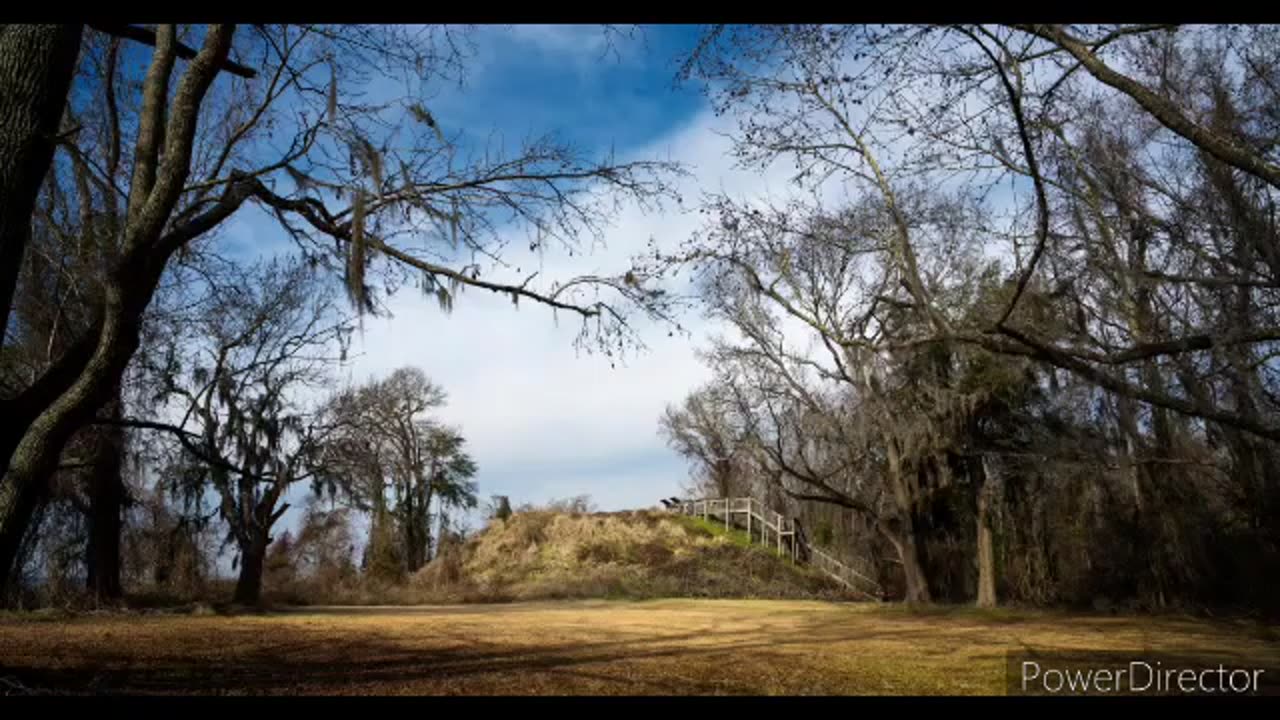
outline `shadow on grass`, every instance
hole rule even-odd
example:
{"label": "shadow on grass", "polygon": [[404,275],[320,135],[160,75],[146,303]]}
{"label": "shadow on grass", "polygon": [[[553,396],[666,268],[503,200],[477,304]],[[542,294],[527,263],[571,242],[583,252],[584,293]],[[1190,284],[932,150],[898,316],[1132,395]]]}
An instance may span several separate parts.
{"label": "shadow on grass", "polygon": [[[752,614],[747,621],[728,608],[722,616],[710,605],[708,614],[694,620],[702,627],[674,633],[659,614],[647,625],[630,624],[624,631],[602,625],[600,641],[519,642],[494,635],[484,641],[473,631],[443,627],[428,634],[399,638],[378,629],[361,636],[349,628],[321,635],[284,624],[210,635],[196,657],[148,646],[146,654],[130,650],[129,640],[116,645],[76,644],[70,637],[54,641],[78,666],[56,667],[45,656],[0,653],[0,678],[9,678],[32,690],[79,694],[267,694],[371,692],[527,694],[531,692],[621,694],[760,694],[762,674],[781,673],[791,678],[767,689],[789,692],[857,693],[875,690],[856,686],[860,679],[832,669],[820,654],[806,655],[795,651],[844,643],[840,650],[872,669],[889,672],[923,661],[940,664],[910,671],[932,687],[938,679],[927,676],[947,662],[962,662],[969,674],[986,672],[1006,656],[998,647],[1035,651],[1018,637],[1003,641],[990,638],[990,621],[967,610],[939,608],[846,615],[782,608]],[[471,615],[480,620],[492,613],[545,612],[549,609],[584,612],[621,605],[643,609],[643,604],[596,602],[558,606],[553,603],[405,608],[306,608],[296,612],[321,616]],[[1206,663],[1240,659],[1232,652],[1208,649],[1193,655]],[[1089,631],[1088,619],[1072,622],[1072,628]],[[1033,616],[1024,619],[1056,625],[1055,619]],[[209,632],[211,628],[190,626],[193,632]],[[934,616],[947,625],[926,621]]]}
{"label": "shadow on grass", "polygon": [[[118,693],[135,694],[286,694],[298,692],[338,693],[390,686],[424,694],[460,692],[480,678],[480,687],[505,688],[494,692],[523,694],[522,679],[533,673],[548,675],[553,693],[582,691],[581,682],[592,684],[591,692],[630,694],[757,694],[762,692],[758,677],[744,676],[742,663],[749,657],[756,667],[794,668],[801,659],[794,655],[769,657],[771,651],[823,642],[898,638],[916,642],[924,631],[913,629],[887,629],[868,634],[866,629],[804,629],[782,638],[767,624],[756,624],[730,631],[713,629],[600,641],[518,646],[479,641],[467,633],[435,632],[432,641],[453,647],[412,647],[390,639],[337,637],[299,639],[285,628],[272,629],[276,636],[267,646],[237,649],[231,641],[217,660],[167,655],[142,659],[127,649],[77,648],[81,667],[49,667],[40,662],[0,661],[0,677],[11,677],[28,688],[74,694]],[[841,692],[839,677],[815,679],[800,691]]]}
{"label": "shadow on grass", "polygon": [[416,648],[380,639],[284,641],[265,648],[238,652],[219,663],[197,658],[162,657],[142,660],[127,652],[86,651],[81,660],[89,667],[61,668],[23,666],[11,661],[0,663],[0,677],[8,677],[33,690],[78,694],[114,693],[137,694],[286,694],[300,691],[334,693],[386,685],[428,694],[465,691],[470,678],[489,675],[487,686],[507,688],[496,692],[520,694],[528,691],[520,682],[531,673],[547,673],[564,681],[556,692],[572,692],[575,677],[605,685],[610,692],[626,694],[660,693],[700,694],[756,692],[754,687],[723,676],[700,680],[660,674],[661,679],[650,679],[638,672],[616,672],[615,664],[643,660],[687,660],[695,656],[769,646],[765,643],[724,642],[696,648],[679,645],[701,636],[696,633],[678,636],[593,643],[577,643],[516,647],[479,643],[468,637],[437,634],[433,640],[456,642],[459,646]]}

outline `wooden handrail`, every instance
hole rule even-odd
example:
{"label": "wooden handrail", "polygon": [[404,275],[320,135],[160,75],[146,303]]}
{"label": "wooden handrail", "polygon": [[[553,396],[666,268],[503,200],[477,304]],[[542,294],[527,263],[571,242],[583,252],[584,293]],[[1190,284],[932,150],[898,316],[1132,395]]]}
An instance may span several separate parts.
{"label": "wooden handrail", "polygon": [[[709,521],[715,505],[720,505],[727,529],[731,526],[733,513],[745,514],[749,541],[754,543],[753,520],[759,523],[761,544],[769,546],[769,530],[774,533],[777,554],[783,555],[783,537],[791,537],[789,544],[792,562],[810,564],[853,591],[872,599],[879,600],[883,598],[883,590],[878,582],[840,561],[830,554],[812,545],[797,528],[796,519],[792,520],[790,529],[781,513],[767,508],[753,497],[705,498],[681,502],[671,509],[686,515],[701,516],[705,521]],[[874,588],[875,594],[858,587],[856,581]],[[799,544],[804,543],[805,554],[800,552]],[[745,509],[735,509],[739,503],[745,505]],[[768,521],[771,513],[775,522]]]}

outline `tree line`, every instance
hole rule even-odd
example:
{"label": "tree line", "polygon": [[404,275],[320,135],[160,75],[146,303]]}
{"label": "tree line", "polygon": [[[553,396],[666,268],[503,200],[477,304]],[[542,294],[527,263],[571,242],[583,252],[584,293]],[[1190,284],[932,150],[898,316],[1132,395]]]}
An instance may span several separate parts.
{"label": "tree line", "polygon": [[[466,27],[266,25],[7,25],[0,27],[0,415],[0,592],[12,599],[35,548],[48,566],[80,567],[79,580],[100,601],[118,600],[124,554],[147,559],[164,578],[188,573],[211,528],[223,529],[241,560],[240,600],[253,597],[288,487],[308,485],[372,517],[370,546],[393,575],[426,561],[433,541],[422,518],[472,502],[462,437],[423,416],[443,399],[437,387],[411,370],[334,396],[318,392],[364,314],[385,312],[385,298],[413,284],[446,313],[466,292],[492,292],[581,320],[580,345],[610,355],[638,346],[635,317],[677,325],[676,311],[692,297],[727,331],[704,355],[716,378],[662,420],[670,439],[718,492],[767,494],[805,518],[815,538],[871,565],[908,600],[1277,608],[1280,596],[1267,579],[1280,567],[1280,491],[1276,476],[1277,219],[1280,37],[1274,27],[1127,25],[708,26],[682,64],[682,80],[702,84],[717,114],[731,120],[734,156],[747,168],[794,167],[791,198],[774,202],[707,193],[698,207],[708,222],[678,249],[654,250],[621,275],[550,279],[504,268],[511,227],[527,229],[531,251],[571,253],[599,237],[620,201],[662,208],[684,166],[595,156],[547,134],[515,147],[468,153],[462,129],[428,108],[426,85],[461,78],[475,51]],[[231,220],[252,218],[288,239],[290,257],[247,260]],[[324,515],[310,512],[302,534],[341,545]],[[158,539],[135,553],[132,535]]]}
{"label": "tree line", "polygon": [[718,113],[733,120],[734,153],[746,167],[794,166],[795,194],[785,203],[709,195],[704,228],[677,252],[654,255],[653,263],[688,276],[708,315],[728,327],[703,355],[715,378],[666,413],[660,424],[672,447],[692,460],[699,492],[720,495],[759,494],[807,519],[820,541],[873,568],[908,601],[1280,610],[1274,576],[1280,567],[1280,440],[1277,193],[1280,188],[1280,35],[1273,26],[952,26],[791,26],[711,28],[684,67],[685,76],[704,83]]}
{"label": "tree line", "polygon": [[[375,565],[400,574],[427,562],[444,513],[474,504],[474,469],[461,434],[428,417],[445,399],[441,389],[412,367],[333,397],[318,396],[364,314],[386,314],[385,298],[413,285],[446,313],[467,289],[527,301],[582,320],[577,342],[589,351],[614,354],[637,343],[631,317],[669,318],[670,302],[642,275],[545,278],[511,271],[502,257],[511,230],[525,230],[534,252],[572,252],[599,236],[618,203],[660,204],[672,196],[669,180],[683,170],[670,161],[627,161],[587,152],[549,133],[510,147],[473,148],[461,126],[433,113],[425,98],[438,84],[460,82],[476,50],[471,28],[356,25],[64,25],[0,25],[0,330],[0,413],[6,418],[0,437],[0,597],[20,595],[35,551],[45,567],[72,569],[96,602],[118,602],[125,554],[159,563],[156,576],[190,573],[211,525],[223,529],[238,558],[240,602],[257,599],[265,557],[290,487],[308,485],[373,517]],[[287,242],[284,248],[245,248],[234,221],[250,218]],[[137,550],[127,540],[143,530],[159,546]]]}

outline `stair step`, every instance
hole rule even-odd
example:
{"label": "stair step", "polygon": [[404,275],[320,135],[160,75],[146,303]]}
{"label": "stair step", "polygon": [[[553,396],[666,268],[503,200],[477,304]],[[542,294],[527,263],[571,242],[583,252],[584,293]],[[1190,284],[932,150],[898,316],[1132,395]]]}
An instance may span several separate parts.
{"label": "stair step", "polygon": [[[700,500],[686,501],[670,506],[671,511],[697,517],[713,517],[729,526],[735,526],[734,515],[748,515],[747,528],[761,527],[762,531],[761,543],[766,546],[776,545],[781,552],[782,538],[792,538],[791,545],[796,545],[797,532],[794,520],[790,531],[785,530],[786,523],[781,513],[766,508],[753,498],[709,498]],[[818,567],[820,571],[836,580],[849,589],[876,600],[881,599],[882,589],[877,582],[850,567],[804,539],[802,532],[799,547],[805,551],[799,554],[809,556],[809,560],[794,558],[799,562],[814,566],[813,556],[819,556],[826,567]],[[876,590],[875,594],[857,587],[847,576],[854,576]],[[768,542],[763,533],[765,529],[772,531],[775,542]],[[754,507],[759,507],[763,514],[757,513]]]}

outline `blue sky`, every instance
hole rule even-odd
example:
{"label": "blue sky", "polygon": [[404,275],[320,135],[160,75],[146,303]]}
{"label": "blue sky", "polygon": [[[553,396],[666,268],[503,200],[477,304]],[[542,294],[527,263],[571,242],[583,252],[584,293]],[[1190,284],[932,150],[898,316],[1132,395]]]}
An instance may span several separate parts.
{"label": "blue sky", "polygon": [[440,93],[430,103],[439,120],[451,129],[464,128],[477,140],[496,130],[513,143],[526,136],[554,131],[585,148],[601,150],[614,146],[621,152],[643,146],[688,120],[703,107],[703,100],[694,87],[673,88],[677,53],[688,51],[696,41],[697,28],[689,26],[647,26],[628,36],[616,37],[612,52],[605,44],[607,36],[598,25],[524,26],[481,28],[476,35],[476,56],[460,92],[455,86],[427,88]]}
{"label": "blue sky", "polygon": [[[353,345],[351,362],[339,372],[338,383],[361,383],[407,365],[419,367],[448,392],[449,401],[436,418],[460,428],[477,463],[481,499],[504,494],[516,505],[587,495],[604,511],[657,506],[658,499],[680,494],[689,474],[686,462],[665,446],[657,431],[661,413],[711,377],[696,353],[728,330],[691,313],[680,319],[692,337],[669,337],[666,328],[642,322],[635,325],[648,348],[614,365],[610,358],[579,353],[573,344],[578,324],[531,302],[513,308],[508,298],[474,291],[461,293],[448,314],[410,285],[386,301],[389,316],[366,317]],[[651,240],[669,251],[702,227],[696,204],[702,192],[723,193],[738,200],[779,202],[795,196],[794,165],[783,160],[767,168],[739,169],[729,153],[735,119],[715,114],[696,86],[676,87],[677,58],[695,45],[699,29],[686,26],[647,26],[639,32],[615,36],[611,51],[599,26],[532,26],[480,27],[463,83],[440,83],[424,88],[421,96],[446,135],[460,134],[477,148],[499,136],[512,152],[526,139],[553,133],[596,158],[612,151],[618,160],[677,160],[691,172],[675,184],[686,205],[652,212],[624,204],[605,233],[605,246],[568,258],[564,252],[531,253],[524,242],[509,242],[502,257],[513,269],[487,278],[516,283],[535,268],[546,283],[586,274],[619,275]],[[290,248],[289,241],[265,213],[248,209],[224,225],[226,247],[241,256]],[[297,524],[311,490],[298,486],[285,497],[292,507],[275,533]],[[790,318],[781,325],[801,353],[811,332]],[[837,201],[851,189],[844,183],[827,183],[820,192],[824,202]],[[510,239],[523,238],[524,229],[512,228]]]}
{"label": "blue sky", "polygon": [[[516,505],[587,495],[605,511],[658,506],[658,499],[682,493],[690,471],[685,460],[669,449],[658,433],[658,417],[711,376],[696,354],[727,329],[691,313],[680,319],[692,337],[668,337],[667,329],[642,322],[635,325],[648,348],[614,365],[608,357],[579,353],[572,343],[579,327],[562,315],[558,325],[549,309],[527,302],[514,309],[508,299],[488,293],[463,292],[448,315],[415,288],[409,286],[388,300],[389,317],[367,317],[354,341],[352,361],[339,374],[338,383],[361,383],[407,365],[418,366],[448,391],[449,401],[436,418],[461,428],[479,469],[477,480],[482,500],[505,494]],[[427,87],[424,100],[447,136],[461,129],[478,143],[502,133],[512,151],[524,138],[554,132],[593,155],[613,151],[619,160],[666,159],[681,161],[691,173],[675,184],[686,205],[652,212],[624,204],[604,233],[605,246],[570,257],[559,251],[535,256],[522,241],[507,244],[503,260],[524,270],[489,279],[519,282],[533,268],[548,282],[586,274],[619,275],[650,240],[669,251],[702,227],[696,204],[702,192],[722,193],[744,201],[784,201],[795,193],[790,162],[743,170],[730,156],[733,117],[717,116],[696,87],[675,87],[676,58],[696,43],[696,28],[656,26],[618,42],[617,54],[606,54],[600,29],[590,26],[480,28],[465,83]],[[226,225],[231,247],[269,251],[290,246],[271,219],[254,211],[240,213]],[[276,533],[297,524],[310,491],[299,486],[285,497],[292,504]],[[809,338],[799,321],[783,321],[788,337]],[[845,192],[841,184],[832,182],[823,194]],[[474,528],[483,522],[478,512],[468,519]]]}
{"label": "blue sky", "polygon": [[[477,463],[481,498],[507,494],[516,505],[589,494],[602,511],[654,506],[660,498],[681,493],[689,471],[685,461],[666,447],[657,432],[659,415],[710,377],[696,353],[723,330],[692,313],[680,319],[693,337],[668,337],[667,329],[642,322],[635,325],[648,349],[619,363],[575,350],[576,324],[528,302],[514,310],[508,299],[474,291],[458,297],[449,315],[410,285],[388,301],[390,316],[365,318],[349,364],[340,371],[338,382],[360,383],[410,364],[419,367],[449,392],[450,402],[437,416],[461,429]],[[618,160],[677,160],[692,173],[675,187],[687,204],[655,213],[624,205],[605,234],[605,247],[569,258],[557,251],[535,256],[522,241],[508,244],[502,259],[525,272],[490,279],[517,283],[535,268],[543,280],[622,273],[651,240],[671,250],[701,227],[695,204],[701,192],[719,192],[743,200],[784,199],[796,190],[788,180],[795,168],[783,161],[763,170],[737,168],[729,153],[733,118],[716,116],[696,85],[677,86],[678,58],[696,46],[698,27],[653,25],[609,34],[596,25],[479,27],[471,35],[474,45],[461,83],[436,79],[419,93],[447,137],[461,136],[463,148],[480,149],[497,138],[512,152],[524,141],[553,133],[593,158],[613,153]],[[270,215],[248,206],[221,227],[221,250],[245,259],[292,249],[292,244]],[[277,532],[297,524],[311,490],[299,485],[285,497],[292,507]],[[144,74],[148,51],[130,46],[122,59],[127,72]],[[400,79],[388,78],[369,90],[403,93]],[[809,335],[797,322],[783,321],[789,338]],[[848,192],[840,182],[822,188],[823,198]],[[82,87],[77,102],[94,103],[97,95]],[[1005,204],[1026,187],[1001,188]]]}
{"label": "blue sky", "polygon": [[[689,388],[688,382],[660,383],[665,370],[694,363],[691,342],[656,344],[667,334],[654,326],[644,335],[652,349],[614,370],[603,357],[580,355],[572,348],[573,323],[555,324],[549,312],[535,305],[514,310],[506,299],[464,294],[449,317],[413,292],[392,300],[394,318],[367,321],[350,378],[356,381],[406,363],[418,364],[450,392],[451,403],[441,414],[471,438],[482,496],[509,495],[516,504],[587,494],[604,510],[654,505],[658,498],[676,493],[687,472],[684,462],[664,447],[656,434],[658,413],[666,402],[677,402]],[[620,157],[651,157],[673,151],[670,141],[707,110],[696,88],[675,88],[676,56],[695,42],[695,28],[658,25],[617,41],[611,53],[604,44],[605,35],[598,26],[518,26],[482,29],[477,36],[477,56],[462,87],[441,87],[429,105],[446,132],[461,127],[480,143],[495,131],[512,143],[551,131],[593,155],[613,151]],[[619,270],[626,257],[644,247],[640,229],[657,229],[658,217],[616,225],[608,240],[608,250],[586,258],[584,270]],[[548,258],[544,263],[566,263],[557,278],[571,275],[565,258]]]}
{"label": "blue sky", "polygon": [[[481,498],[507,494],[516,505],[589,494],[602,511],[655,506],[660,498],[679,494],[689,474],[686,462],[665,446],[657,431],[660,414],[710,377],[696,352],[724,330],[693,314],[681,319],[693,337],[667,337],[666,328],[640,323],[637,327],[648,348],[614,367],[608,358],[577,353],[572,343],[578,326],[562,317],[557,325],[549,309],[484,293],[462,293],[449,315],[411,286],[388,300],[389,317],[366,318],[353,346],[354,359],[340,374],[339,382],[361,383],[407,365],[418,366],[449,392],[449,403],[436,417],[460,428],[478,465]],[[633,34],[617,36],[611,52],[599,26],[532,26],[480,27],[463,84],[438,83],[423,90],[423,99],[447,136],[460,132],[477,146],[499,135],[512,151],[525,139],[552,132],[596,157],[612,150],[620,160],[667,159],[682,161],[691,172],[676,188],[691,203],[652,214],[625,205],[605,233],[605,247],[570,258],[550,251],[544,258],[525,251],[526,244],[512,241],[503,253],[504,260],[525,272],[491,279],[519,282],[533,268],[543,280],[622,273],[651,239],[670,250],[701,227],[695,204],[701,191],[724,193],[742,200],[782,200],[796,191],[789,179],[795,168],[783,161],[763,170],[738,168],[729,153],[733,118],[715,115],[697,87],[676,87],[677,58],[696,44],[698,28],[683,26],[648,26]],[[246,211],[227,223],[231,247],[269,251],[290,245],[269,217]],[[283,518],[286,526],[296,523],[310,490],[300,486],[286,497],[294,509]],[[810,336],[797,322],[783,321],[789,338]],[[822,192],[830,200],[848,191],[841,183],[829,183]]]}
{"label": "blue sky", "polygon": [[[464,292],[449,316],[411,287],[389,300],[392,317],[364,318],[364,332],[355,339],[354,360],[341,374],[344,382],[361,382],[407,364],[419,366],[449,392],[450,401],[438,417],[462,428],[478,466],[481,498],[507,494],[515,505],[588,494],[602,510],[648,507],[677,492],[689,473],[685,462],[664,446],[657,433],[657,419],[667,403],[677,403],[707,375],[694,354],[706,337],[696,317],[687,318],[695,338],[668,338],[664,328],[640,326],[648,350],[612,368],[607,358],[577,353],[572,342],[577,326],[533,304],[513,309],[508,299]],[[499,133],[513,150],[525,138],[553,132],[594,156],[613,151],[620,158],[667,158],[685,161],[696,174],[685,189],[688,198],[700,187],[733,185],[724,139],[714,134],[712,113],[697,88],[675,86],[676,58],[696,41],[696,27],[654,25],[620,38],[609,52],[599,26],[516,26],[478,29],[474,55],[463,83],[440,83],[423,90],[427,104],[447,135],[460,130],[478,144]],[[672,247],[696,228],[696,214],[674,210],[649,216],[627,207],[607,234],[607,249],[582,257],[523,257],[517,249],[505,257],[528,268],[541,263],[546,276],[563,279],[582,272],[620,272],[651,236]],[[239,249],[288,246],[269,218],[248,212],[231,221],[227,238]],[[294,508],[281,520],[285,527],[295,525],[310,490],[299,486],[287,498]],[[738,177],[753,188],[761,180],[757,173]]]}

